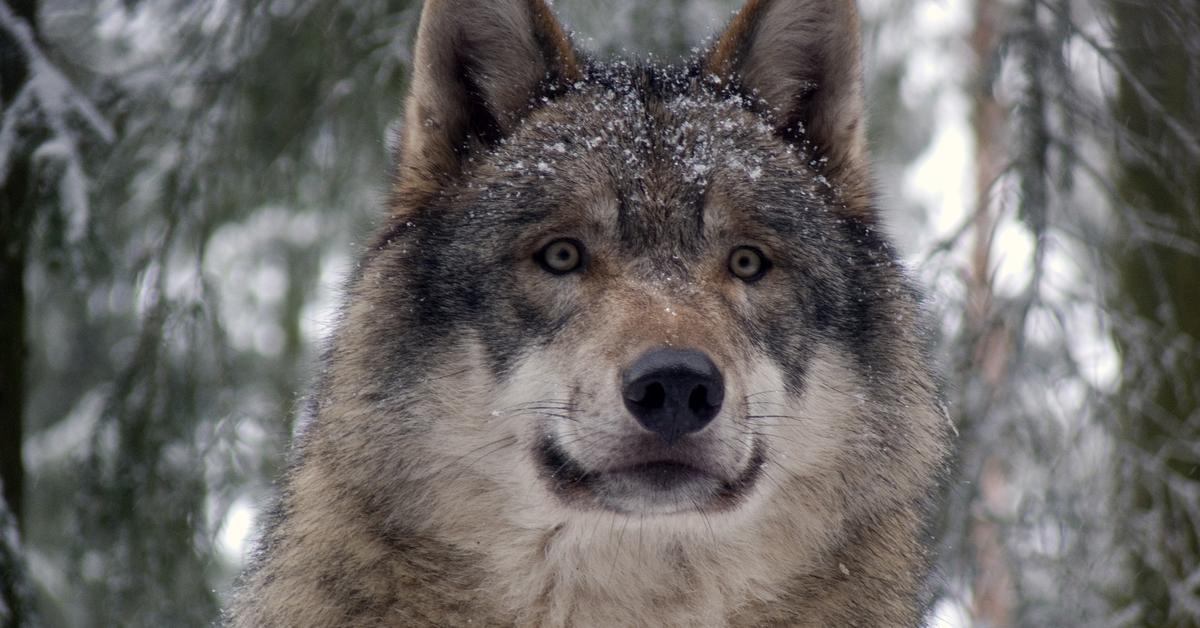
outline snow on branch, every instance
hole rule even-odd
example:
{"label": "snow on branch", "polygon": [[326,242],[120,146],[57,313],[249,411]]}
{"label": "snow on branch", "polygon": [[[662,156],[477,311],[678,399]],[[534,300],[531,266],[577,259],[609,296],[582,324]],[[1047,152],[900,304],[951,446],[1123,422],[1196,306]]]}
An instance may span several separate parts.
{"label": "snow on branch", "polygon": [[116,135],[112,126],[95,107],[46,56],[39,45],[28,22],[14,13],[7,4],[0,2],[0,27],[11,36],[28,65],[29,76],[11,103],[0,103],[0,181],[7,180],[13,157],[18,149],[19,130],[40,116],[51,136],[33,152],[35,159],[53,159],[63,164],[64,172],[60,179],[60,192],[64,205],[73,209],[69,224],[69,240],[76,241],[83,236],[88,222],[89,210],[87,198],[88,183],[84,170],[78,140],[69,123],[75,117],[106,143],[113,142]]}
{"label": "snow on branch", "polygon": [[1193,159],[1200,159],[1200,136],[1179,120],[1166,108],[1151,88],[1117,55],[1113,51],[1077,25],[1060,8],[1047,0],[1037,0],[1038,4],[1046,8],[1059,18],[1070,28],[1073,34],[1095,51],[1098,56],[1125,79],[1147,111],[1151,113],[1163,121],[1179,140],[1181,145]]}
{"label": "snow on branch", "polygon": [[34,595],[24,558],[24,554],[16,518],[10,509],[4,497],[0,494],[0,625],[8,625],[18,616],[22,625],[36,626],[33,601]]}

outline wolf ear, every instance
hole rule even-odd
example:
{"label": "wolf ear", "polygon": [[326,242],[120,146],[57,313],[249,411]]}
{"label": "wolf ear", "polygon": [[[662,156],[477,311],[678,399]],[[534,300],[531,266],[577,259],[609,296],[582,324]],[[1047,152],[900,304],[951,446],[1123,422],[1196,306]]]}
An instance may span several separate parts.
{"label": "wolf ear", "polygon": [[828,159],[823,169],[846,185],[865,179],[865,123],[861,75],[859,19],[854,0],[749,0],[732,21],[704,60],[704,69],[709,75],[739,87],[765,101],[778,132],[801,145],[817,160]]}
{"label": "wolf ear", "polygon": [[544,0],[425,0],[416,42],[411,82],[401,140],[395,184],[398,197],[394,211],[417,204],[436,192],[461,171],[462,163],[472,147],[494,144],[511,130],[541,97],[567,88],[583,75],[571,43]]}

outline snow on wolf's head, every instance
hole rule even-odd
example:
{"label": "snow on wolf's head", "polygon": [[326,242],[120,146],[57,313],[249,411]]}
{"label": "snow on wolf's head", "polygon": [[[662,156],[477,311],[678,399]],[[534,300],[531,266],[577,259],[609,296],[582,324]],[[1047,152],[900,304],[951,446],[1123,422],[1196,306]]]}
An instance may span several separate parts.
{"label": "snow on wolf's head", "polygon": [[933,377],[921,347],[917,301],[880,230],[868,189],[856,11],[849,0],[751,0],[702,56],[676,66],[595,61],[578,52],[542,0],[429,0],[422,15],[389,223],[357,271],[342,330],[335,340],[327,389],[343,415],[313,429],[340,433],[339,461],[354,474],[356,487],[390,517],[418,517],[449,526],[495,514],[533,526],[608,513],[685,529],[785,521],[815,543],[824,530],[920,501],[944,452]]}

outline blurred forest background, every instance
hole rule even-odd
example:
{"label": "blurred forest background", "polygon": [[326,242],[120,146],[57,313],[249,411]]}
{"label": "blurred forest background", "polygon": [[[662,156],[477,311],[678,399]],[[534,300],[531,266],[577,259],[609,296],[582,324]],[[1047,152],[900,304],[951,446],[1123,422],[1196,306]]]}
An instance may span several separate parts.
{"label": "blurred forest background", "polygon": [[[359,244],[379,216],[388,179],[389,132],[398,122],[420,2],[408,0],[0,0],[0,529],[0,626],[199,626],[211,624],[245,556],[254,518],[285,458],[293,413]],[[879,201],[941,325],[940,346],[960,451],[937,530],[940,555],[931,626],[1200,626],[1200,3],[1194,0],[861,0]],[[584,49],[677,59],[726,21],[739,0],[555,0],[555,6]]]}

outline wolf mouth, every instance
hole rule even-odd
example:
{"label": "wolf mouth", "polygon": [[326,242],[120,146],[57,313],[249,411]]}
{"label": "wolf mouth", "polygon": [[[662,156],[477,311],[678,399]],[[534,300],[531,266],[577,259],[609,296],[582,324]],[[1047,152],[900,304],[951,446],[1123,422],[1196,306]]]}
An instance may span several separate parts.
{"label": "wolf mouth", "polygon": [[760,439],[755,439],[748,462],[734,479],[726,479],[689,462],[669,459],[641,462],[625,467],[600,471],[587,469],[560,447],[550,435],[543,433],[534,449],[534,456],[540,466],[541,474],[553,493],[572,506],[587,509],[595,508],[629,514],[650,511],[664,513],[693,512],[716,512],[733,510],[746,498],[762,473],[766,461],[764,447]]}

